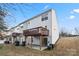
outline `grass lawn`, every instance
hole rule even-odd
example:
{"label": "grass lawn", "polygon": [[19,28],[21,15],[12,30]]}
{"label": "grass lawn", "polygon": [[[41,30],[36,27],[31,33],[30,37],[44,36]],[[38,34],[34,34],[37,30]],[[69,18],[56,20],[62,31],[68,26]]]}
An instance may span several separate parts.
{"label": "grass lawn", "polygon": [[9,45],[11,44],[7,45],[0,45],[0,55],[5,56],[38,56],[43,55],[41,56],[47,55],[45,56],[51,55],[53,54],[50,54],[51,49],[50,51],[45,50],[47,51],[41,51],[29,48],[27,47],[19,46]]}
{"label": "grass lawn", "polygon": [[58,42],[56,44],[53,50],[47,50],[41,51],[28,48],[25,46],[26,47],[20,46],[16,46],[12,45],[8,44],[10,45],[6,45],[4,44],[5,45],[0,45],[0,55],[5,56],[54,56],[52,55],[57,56],[62,56],[67,55],[65,56],[70,56],[75,55],[73,56],[78,55],[79,55],[79,37],[63,37],[61,38],[60,38]]}

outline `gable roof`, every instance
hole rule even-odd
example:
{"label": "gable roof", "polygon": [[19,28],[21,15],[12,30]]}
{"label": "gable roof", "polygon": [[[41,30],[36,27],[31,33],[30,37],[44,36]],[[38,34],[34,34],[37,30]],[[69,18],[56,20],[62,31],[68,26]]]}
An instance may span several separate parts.
{"label": "gable roof", "polygon": [[12,27],[11,29],[15,28],[26,22],[31,20],[43,14],[52,10],[54,9],[50,9],[37,15],[32,17],[32,18],[26,20],[20,23],[16,26]]}

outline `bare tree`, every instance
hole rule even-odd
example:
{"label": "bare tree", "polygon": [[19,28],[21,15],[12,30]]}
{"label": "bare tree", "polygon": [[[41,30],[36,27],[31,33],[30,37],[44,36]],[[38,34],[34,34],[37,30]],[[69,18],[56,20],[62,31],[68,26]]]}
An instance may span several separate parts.
{"label": "bare tree", "polygon": [[[18,10],[22,15],[23,18],[27,18],[27,15],[25,13],[27,12],[25,11],[30,12],[30,10],[36,10],[38,9],[34,7],[36,6],[32,6],[32,4],[28,4],[18,3],[20,4],[12,3],[0,3],[0,7],[3,7],[1,8],[7,12],[7,16],[9,16],[11,20],[11,22],[16,22],[17,17],[18,16],[13,13],[16,12],[16,14]],[[6,21],[5,19],[6,23],[8,19],[9,21],[8,17]],[[7,24],[9,24],[8,22]],[[12,10],[12,11],[11,12],[11,10]],[[13,11],[15,12],[12,12]]]}
{"label": "bare tree", "polygon": [[64,29],[66,28],[62,28],[60,32],[60,38],[62,36],[63,37],[67,37],[68,36],[69,37],[73,35],[66,30]]}
{"label": "bare tree", "polygon": [[7,29],[6,24],[4,20],[4,19],[7,14],[5,10],[1,8],[3,7],[0,7],[0,8],[0,32],[6,29]]}
{"label": "bare tree", "polygon": [[78,35],[79,35],[79,29],[77,28],[73,29],[75,30],[75,34]]}

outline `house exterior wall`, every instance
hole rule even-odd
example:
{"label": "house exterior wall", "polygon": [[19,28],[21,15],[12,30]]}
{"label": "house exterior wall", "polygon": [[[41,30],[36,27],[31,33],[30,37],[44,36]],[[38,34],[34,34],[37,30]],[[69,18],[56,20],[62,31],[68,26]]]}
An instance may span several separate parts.
{"label": "house exterior wall", "polygon": [[[23,33],[23,30],[29,29],[42,26],[43,27],[45,28],[46,26],[49,31],[49,36],[46,38],[48,38],[47,43],[47,45],[52,44],[56,44],[54,43],[58,40],[59,36],[59,33],[57,21],[56,17],[57,19],[56,15],[55,10],[51,9],[53,10],[50,10],[36,17],[31,19],[16,27],[14,29],[11,33],[14,32]],[[32,44],[35,44],[40,45],[40,41],[38,37],[33,37],[33,43]],[[26,41],[28,45],[29,42],[31,44],[31,38],[29,37],[28,36],[26,40],[28,41]],[[48,16],[48,20],[46,20],[42,21],[42,17],[46,17],[44,16]],[[25,40],[23,35],[22,38],[18,38],[20,39],[21,42],[23,38],[24,41]],[[20,27],[23,26],[22,28]],[[18,30],[17,31],[17,29],[18,29]]]}
{"label": "house exterior wall", "polygon": [[[52,10],[52,16],[51,14],[52,18],[52,22],[51,20],[52,24],[52,44],[55,44],[56,42],[59,38],[59,32],[58,25],[57,21],[56,12]],[[53,17],[54,17],[54,18],[53,19]]]}
{"label": "house exterior wall", "polygon": [[[37,17],[32,19],[33,20],[29,20],[29,21],[24,23],[24,29],[29,29],[42,26],[42,27],[46,28],[44,27],[47,26],[47,28],[49,31],[48,41],[48,45],[51,44],[56,44],[54,43],[58,40],[59,34],[57,21],[55,11],[53,10],[51,10]],[[46,14],[48,14],[48,20],[42,21],[42,16]],[[33,44],[35,43],[39,45],[39,40],[38,39],[34,41]],[[35,38],[34,37],[34,39],[35,39]]]}
{"label": "house exterior wall", "polygon": [[31,44],[36,45],[40,45],[40,41],[39,37],[33,37],[33,43]]}
{"label": "house exterior wall", "polygon": [[[32,44],[35,45],[40,45],[40,41],[39,37],[33,37],[32,36],[33,40]],[[28,36],[26,42],[26,44],[31,44],[31,36]]]}

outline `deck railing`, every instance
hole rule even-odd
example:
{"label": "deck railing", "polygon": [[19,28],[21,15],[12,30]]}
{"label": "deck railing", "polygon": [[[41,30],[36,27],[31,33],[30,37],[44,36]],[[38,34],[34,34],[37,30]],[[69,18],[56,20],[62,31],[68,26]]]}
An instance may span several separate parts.
{"label": "deck railing", "polygon": [[41,27],[37,27],[37,28],[28,29],[23,31],[23,34],[26,36],[48,36],[49,31],[45,28]]}

